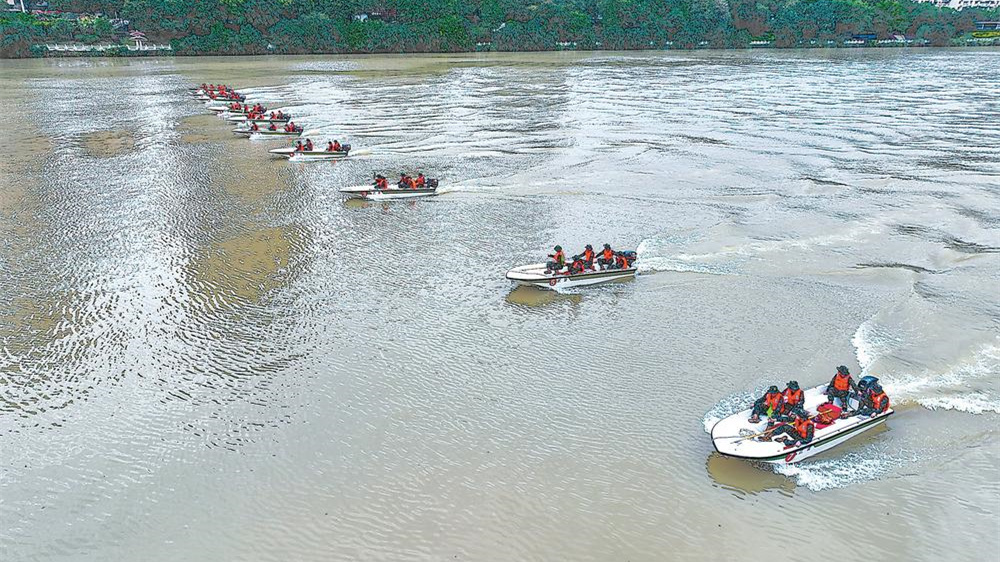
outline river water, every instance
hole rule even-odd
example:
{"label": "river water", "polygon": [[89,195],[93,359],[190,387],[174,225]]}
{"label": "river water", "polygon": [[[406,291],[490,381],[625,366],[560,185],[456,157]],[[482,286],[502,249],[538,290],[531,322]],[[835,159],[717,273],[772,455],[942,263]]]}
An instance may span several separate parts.
{"label": "river water", "polygon": [[[0,145],[0,560],[726,560],[783,556],[931,560],[977,559],[1000,548],[1000,50],[926,50],[539,54],[339,57],[0,60],[0,97],[5,121]],[[769,384],[824,382],[839,364],[882,378],[897,411],[886,427],[801,464],[775,470],[717,456],[705,430]],[[291,163],[266,157],[278,143],[241,140],[185,91],[198,82],[230,82],[271,107],[294,112],[314,140],[350,142],[359,156],[343,162]],[[573,252],[603,242],[639,249],[641,274],[632,282],[560,293],[512,287],[503,275],[511,266],[539,261],[555,242]],[[405,170],[440,178],[444,193],[433,199],[390,203],[345,202],[336,189]]]}

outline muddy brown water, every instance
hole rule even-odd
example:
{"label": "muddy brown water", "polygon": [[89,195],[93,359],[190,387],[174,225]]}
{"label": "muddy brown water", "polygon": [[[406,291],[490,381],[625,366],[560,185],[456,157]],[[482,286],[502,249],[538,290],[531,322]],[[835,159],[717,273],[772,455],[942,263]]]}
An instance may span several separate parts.
{"label": "muddy brown water", "polygon": [[[39,60],[0,62],[0,98],[8,122],[0,136],[0,545],[1,560],[724,560],[778,556],[792,535],[791,556],[929,560],[975,559],[1000,549],[1000,297],[1000,96],[997,89],[998,50],[898,50]],[[898,412],[885,426],[800,465],[776,469],[720,457],[705,430],[769,384],[824,382],[839,363],[882,378]],[[289,163],[266,153],[285,142],[242,140],[185,91],[200,82],[231,82],[265,105],[292,112],[314,140],[350,142],[357,155],[344,161]],[[556,242],[573,252],[603,242],[639,249],[641,274],[635,281],[560,293],[510,287],[505,269],[540,260]],[[337,188],[405,170],[440,178],[443,194],[428,200],[375,203],[342,200]]]}

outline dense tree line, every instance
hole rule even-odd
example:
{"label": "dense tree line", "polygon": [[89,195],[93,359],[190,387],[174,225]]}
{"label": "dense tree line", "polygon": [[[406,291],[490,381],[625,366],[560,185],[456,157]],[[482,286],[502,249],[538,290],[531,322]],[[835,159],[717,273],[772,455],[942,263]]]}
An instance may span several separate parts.
{"label": "dense tree line", "polygon": [[[103,15],[75,20],[9,13],[0,17],[0,56],[30,56],[33,43],[110,41],[120,32],[111,25],[112,18],[129,20],[132,29],[142,30],[152,42],[171,43],[178,54],[347,53],[355,52],[424,52],[481,50],[624,49],[715,47],[745,47],[755,40],[766,40],[779,47],[839,44],[857,34],[873,34],[880,39],[902,34],[933,45],[949,45],[974,30],[974,20],[1000,19],[999,13],[974,10],[957,11],[908,0],[191,0],[189,0],[49,0],[52,10]],[[367,14],[366,21],[353,16]]]}

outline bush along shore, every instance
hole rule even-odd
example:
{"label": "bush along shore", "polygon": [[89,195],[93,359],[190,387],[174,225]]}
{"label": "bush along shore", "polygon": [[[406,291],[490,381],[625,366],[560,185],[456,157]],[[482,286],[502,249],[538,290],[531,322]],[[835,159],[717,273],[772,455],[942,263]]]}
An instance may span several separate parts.
{"label": "bush along shore", "polygon": [[346,0],[51,0],[45,4],[25,1],[26,10],[0,13],[0,56],[9,58],[65,54],[130,55],[168,52],[183,55],[442,52],[487,51],[666,49],[776,47],[1000,45],[1000,33],[991,22],[1000,21],[1000,10],[966,9],[960,11],[907,0],[544,0],[394,0],[374,1]]}

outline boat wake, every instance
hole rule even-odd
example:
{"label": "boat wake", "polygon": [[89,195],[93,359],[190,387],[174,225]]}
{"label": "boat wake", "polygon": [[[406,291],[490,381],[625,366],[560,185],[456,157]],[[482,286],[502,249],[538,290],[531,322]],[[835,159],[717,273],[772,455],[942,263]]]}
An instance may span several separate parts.
{"label": "boat wake", "polygon": [[795,464],[769,465],[775,472],[791,478],[799,485],[814,491],[846,487],[853,484],[884,478],[894,470],[911,463],[915,460],[877,450],[876,446],[866,446],[863,450],[851,451],[836,459],[813,460]]}
{"label": "boat wake", "polygon": [[670,241],[659,239],[644,239],[639,245],[636,251],[638,256],[636,267],[639,274],[671,271],[675,272],[698,273],[717,275],[726,275],[734,273],[735,269],[724,264],[718,264],[704,263],[712,256],[698,255],[691,255],[683,253],[671,254],[670,251],[675,244]]}
{"label": "boat wake", "polygon": [[894,404],[916,403],[931,410],[954,410],[973,414],[1000,413],[1000,337],[981,345],[957,360],[944,370],[929,368],[917,371],[915,362],[891,361],[893,354],[904,346],[907,334],[902,331],[894,333],[871,319],[860,326],[852,338],[859,364],[862,368],[862,374],[872,374],[879,377]]}

